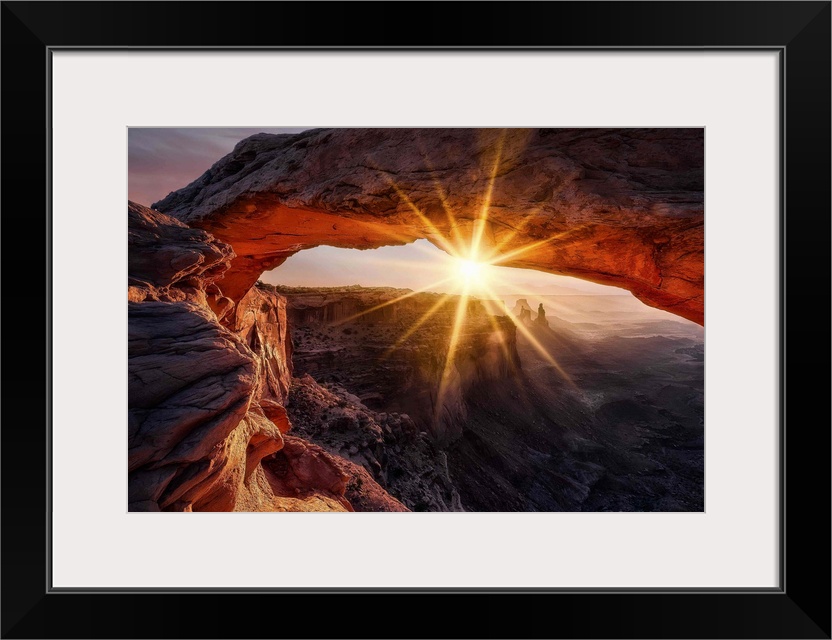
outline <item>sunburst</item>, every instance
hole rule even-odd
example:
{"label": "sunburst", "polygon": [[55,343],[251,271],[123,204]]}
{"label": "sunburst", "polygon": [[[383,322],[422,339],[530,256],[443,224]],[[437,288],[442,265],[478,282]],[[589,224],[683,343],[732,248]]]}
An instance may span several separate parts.
{"label": "sunburst", "polygon": [[477,261],[465,259],[457,259],[457,277],[463,284],[469,287],[476,285],[484,278],[484,265]]}
{"label": "sunburst", "polygon": [[[388,172],[379,172],[414,215],[422,234],[451,257],[436,267],[443,271],[445,276],[429,285],[377,305],[342,321],[347,322],[385,307],[396,304],[418,293],[433,290],[442,285],[450,285],[456,295],[444,294],[424,313],[416,319],[403,335],[382,355],[385,360],[455,297],[456,307],[436,396],[435,420],[439,421],[451,382],[470,302],[473,298],[501,299],[494,290],[507,283],[500,278],[498,266],[519,261],[529,252],[564,240],[566,233],[557,234],[517,247],[515,241],[526,225],[511,229],[498,243],[488,236],[491,226],[490,216],[495,184],[503,162],[506,133],[503,129],[493,146],[493,163],[488,172],[488,177],[474,214],[458,215],[449,203],[448,193],[437,178],[432,164],[423,148],[424,159],[445,218],[446,231],[441,230],[393,178]],[[507,317],[534,350],[571,386],[575,386],[574,381],[535,335],[518,319],[508,312]],[[497,333],[503,330],[496,318],[487,314],[492,326]],[[462,228],[469,228],[470,234],[461,233]],[[575,233],[575,228],[567,233]]]}

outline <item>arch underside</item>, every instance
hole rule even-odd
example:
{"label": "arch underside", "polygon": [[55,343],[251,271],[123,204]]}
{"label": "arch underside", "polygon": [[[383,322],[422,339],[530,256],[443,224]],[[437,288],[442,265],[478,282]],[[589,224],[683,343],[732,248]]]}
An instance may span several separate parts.
{"label": "arch underside", "polygon": [[295,135],[259,134],[245,140],[195,182],[152,206],[231,245],[236,256],[219,285],[224,295],[238,302],[264,272],[274,268],[298,251],[321,245],[365,249],[426,239],[445,251],[490,256],[501,265],[534,269],[628,289],[641,301],[704,325],[704,246],[703,131],[699,129],[558,129],[554,130],[490,129],[341,129],[310,131]]}

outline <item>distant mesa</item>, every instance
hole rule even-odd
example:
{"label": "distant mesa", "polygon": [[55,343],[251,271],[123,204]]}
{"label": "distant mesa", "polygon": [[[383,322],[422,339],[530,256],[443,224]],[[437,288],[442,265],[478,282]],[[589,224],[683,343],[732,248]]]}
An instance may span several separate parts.
{"label": "distant mesa", "polygon": [[542,303],[539,304],[536,317],[532,319],[533,310],[526,298],[519,298],[516,302],[512,312],[514,316],[518,318],[523,325],[528,327],[537,326],[550,327],[548,320],[547,322],[545,311]]}
{"label": "distant mesa", "polygon": [[538,308],[538,314],[535,322],[538,326],[542,326],[549,329],[549,324],[545,316],[545,311],[541,302]]}
{"label": "distant mesa", "polygon": [[526,311],[529,315],[532,310],[527,300],[523,298],[519,298],[516,302],[512,312],[516,317],[523,318],[523,312]]}
{"label": "distant mesa", "polygon": [[492,315],[505,316],[509,313],[506,302],[500,299],[493,299],[477,298],[487,313]]}

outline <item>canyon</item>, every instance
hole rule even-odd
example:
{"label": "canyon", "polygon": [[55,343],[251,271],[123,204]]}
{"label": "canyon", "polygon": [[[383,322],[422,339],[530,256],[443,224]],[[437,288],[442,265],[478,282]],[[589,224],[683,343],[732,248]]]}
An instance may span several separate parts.
{"label": "canyon", "polygon": [[[469,300],[453,358],[445,359],[458,299],[427,293],[408,295],[393,289],[295,289],[258,284],[258,277],[299,251],[319,245],[369,248],[426,238],[449,253],[475,239],[504,263],[626,287],[637,299],[702,325],[704,318],[702,131],[697,129],[643,130],[359,130],[312,130],[297,135],[256,135],[244,140],[193,183],[150,207],[128,202],[128,498],[130,511],[355,511],[702,510],[703,352],[701,326],[655,319],[609,325],[572,321],[546,301],[545,317],[514,318],[489,301]],[[554,364],[540,354],[540,344],[557,358]],[[419,325],[428,308],[436,313]]]}
{"label": "canyon", "polygon": [[432,293],[415,293],[403,290],[354,287],[307,290],[276,286],[276,291],[287,299],[287,316],[294,329],[293,364],[297,375],[309,374],[320,382],[344,383],[367,407],[407,414],[440,445],[458,439],[468,417],[464,396],[475,386],[512,375],[520,367],[516,347],[516,328],[507,318],[491,315],[481,301],[473,298],[465,302],[465,314],[452,362],[445,363],[460,298]]}
{"label": "canyon", "polygon": [[[642,312],[624,296],[552,296],[542,317],[520,298],[515,319],[501,318],[511,329],[505,350],[489,351],[481,340],[461,350],[460,385],[455,401],[456,414],[443,414],[459,428],[452,429],[432,423],[430,392],[437,389],[441,380],[425,371],[421,352],[437,353],[435,342],[447,343],[453,314],[434,314],[428,326],[412,332],[413,322],[434,305],[437,294],[410,294],[405,291],[351,287],[304,289],[276,287],[287,300],[287,314],[293,327],[295,379],[286,408],[303,437],[366,468],[384,487],[414,510],[445,510],[445,506],[474,511],[578,511],[633,510],[702,511],[704,371],[703,331],[693,323],[668,320],[667,314]],[[504,324],[483,328],[486,306],[471,300],[473,309],[462,336],[503,335]],[[424,445],[420,458],[428,469],[442,469],[441,478],[431,474],[429,483],[411,483],[424,472],[413,473],[413,436],[420,434]],[[591,315],[597,323],[569,322],[553,311],[569,307],[574,316]],[[429,486],[452,488],[452,502],[427,498]],[[325,397],[310,401],[313,392]],[[399,302],[377,309],[391,299]]]}

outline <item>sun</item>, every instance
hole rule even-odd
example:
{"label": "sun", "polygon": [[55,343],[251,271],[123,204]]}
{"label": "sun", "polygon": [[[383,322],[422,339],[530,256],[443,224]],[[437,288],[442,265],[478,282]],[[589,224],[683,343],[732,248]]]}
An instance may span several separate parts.
{"label": "sun", "polygon": [[460,286],[468,290],[482,288],[486,283],[486,264],[475,260],[460,258],[455,258],[454,262],[455,274],[455,278]]}
{"label": "sun", "polygon": [[471,280],[479,278],[482,273],[482,265],[479,263],[471,260],[459,259],[457,267],[461,278],[465,280]]}

